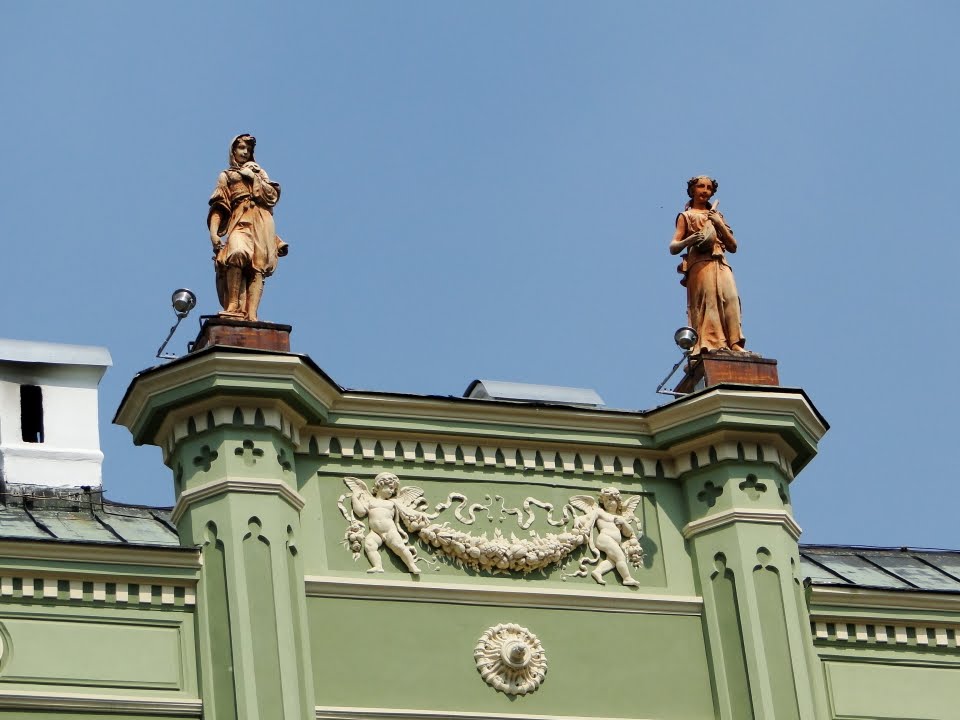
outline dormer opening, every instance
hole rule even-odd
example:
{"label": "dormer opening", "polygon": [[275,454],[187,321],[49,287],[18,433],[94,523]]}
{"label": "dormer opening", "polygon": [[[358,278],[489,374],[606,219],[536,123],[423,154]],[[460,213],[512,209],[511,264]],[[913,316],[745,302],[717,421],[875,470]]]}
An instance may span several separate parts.
{"label": "dormer opening", "polygon": [[32,385],[20,385],[20,413],[22,436],[23,441],[29,443],[44,443],[44,436],[42,390],[40,386]]}

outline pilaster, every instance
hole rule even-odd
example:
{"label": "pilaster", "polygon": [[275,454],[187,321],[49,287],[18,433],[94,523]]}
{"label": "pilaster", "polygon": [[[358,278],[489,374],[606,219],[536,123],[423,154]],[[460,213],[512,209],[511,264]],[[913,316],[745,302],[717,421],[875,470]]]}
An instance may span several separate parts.
{"label": "pilaster", "polygon": [[303,502],[297,483],[295,449],[306,418],[318,419],[296,378],[301,360],[287,356],[254,355],[257,370],[273,370],[245,376],[251,357],[219,351],[204,352],[157,370],[138,385],[136,380],[117,417],[135,432],[135,441],[162,446],[165,461],[173,470],[176,502],[172,516],[183,544],[200,547],[203,560],[197,598],[199,664],[205,716],[219,719],[256,720],[306,720],[315,716],[312,664],[309,651],[303,564],[299,548]]}
{"label": "pilaster", "polygon": [[746,396],[739,398],[736,390],[728,389],[715,395],[710,411],[714,421],[690,416],[689,421],[700,430],[688,434],[672,448],[689,511],[688,520],[682,531],[690,549],[704,605],[704,620],[721,719],[816,720],[827,716],[825,692],[809,629],[809,615],[799,574],[798,540],[801,530],[793,516],[790,492],[795,473],[815,452],[815,443],[827,428],[805,410],[805,398],[789,391],[770,392],[765,402],[759,395],[751,396],[749,413],[744,412]]}

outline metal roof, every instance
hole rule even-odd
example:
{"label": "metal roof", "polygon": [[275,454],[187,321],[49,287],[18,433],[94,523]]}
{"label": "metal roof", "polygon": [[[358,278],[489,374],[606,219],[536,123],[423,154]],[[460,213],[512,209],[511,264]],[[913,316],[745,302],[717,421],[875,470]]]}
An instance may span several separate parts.
{"label": "metal roof", "polygon": [[871,589],[960,593],[960,551],[938,550],[923,550],[907,548],[878,548],[839,546],[810,546],[800,545],[802,573],[816,586],[857,587]]}
{"label": "metal roof", "polygon": [[146,545],[170,547],[181,547],[176,529],[170,521],[170,508],[153,508],[112,502],[107,500],[49,503],[46,497],[34,503],[28,501],[0,507],[0,539],[19,539],[105,543],[110,544]]}
{"label": "metal roof", "polygon": [[465,391],[463,396],[467,398],[551,403],[589,407],[599,407],[606,404],[595,390],[588,388],[580,388],[522,383],[482,379],[478,379],[471,382]]}

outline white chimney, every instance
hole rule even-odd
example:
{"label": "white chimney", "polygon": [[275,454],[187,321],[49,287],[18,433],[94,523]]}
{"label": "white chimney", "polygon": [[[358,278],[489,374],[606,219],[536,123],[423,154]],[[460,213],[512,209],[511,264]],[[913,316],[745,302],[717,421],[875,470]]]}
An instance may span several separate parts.
{"label": "white chimney", "polygon": [[103,454],[100,449],[98,419],[98,385],[107,368],[113,364],[106,348],[0,339],[0,476],[5,484],[68,488],[88,487],[100,489]]}

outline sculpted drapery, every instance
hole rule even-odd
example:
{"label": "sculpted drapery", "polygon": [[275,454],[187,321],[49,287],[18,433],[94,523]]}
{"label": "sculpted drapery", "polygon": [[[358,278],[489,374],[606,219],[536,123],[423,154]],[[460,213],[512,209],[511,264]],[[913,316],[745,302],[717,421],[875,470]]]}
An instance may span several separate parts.
{"label": "sculpted drapery", "polygon": [[255,321],[265,279],[275,272],[278,256],[286,255],[287,245],[276,235],[273,210],[280,197],[280,188],[254,160],[255,137],[240,134],[231,141],[228,168],[219,174],[216,186],[209,200],[210,207],[207,222],[214,251],[217,290],[224,316]]}
{"label": "sculpted drapery", "polygon": [[737,252],[737,243],[722,214],[709,202],[717,188],[716,180],[700,175],[687,182],[690,201],[677,217],[675,234],[670,246],[671,254],[687,250],[678,269],[683,275],[682,284],[686,286],[688,322],[698,333],[698,342],[691,350],[691,355],[697,355],[705,351],[723,350],[744,351],[745,340],[742,330],[740,302],[732,270],[726,260],[726,252]]}

